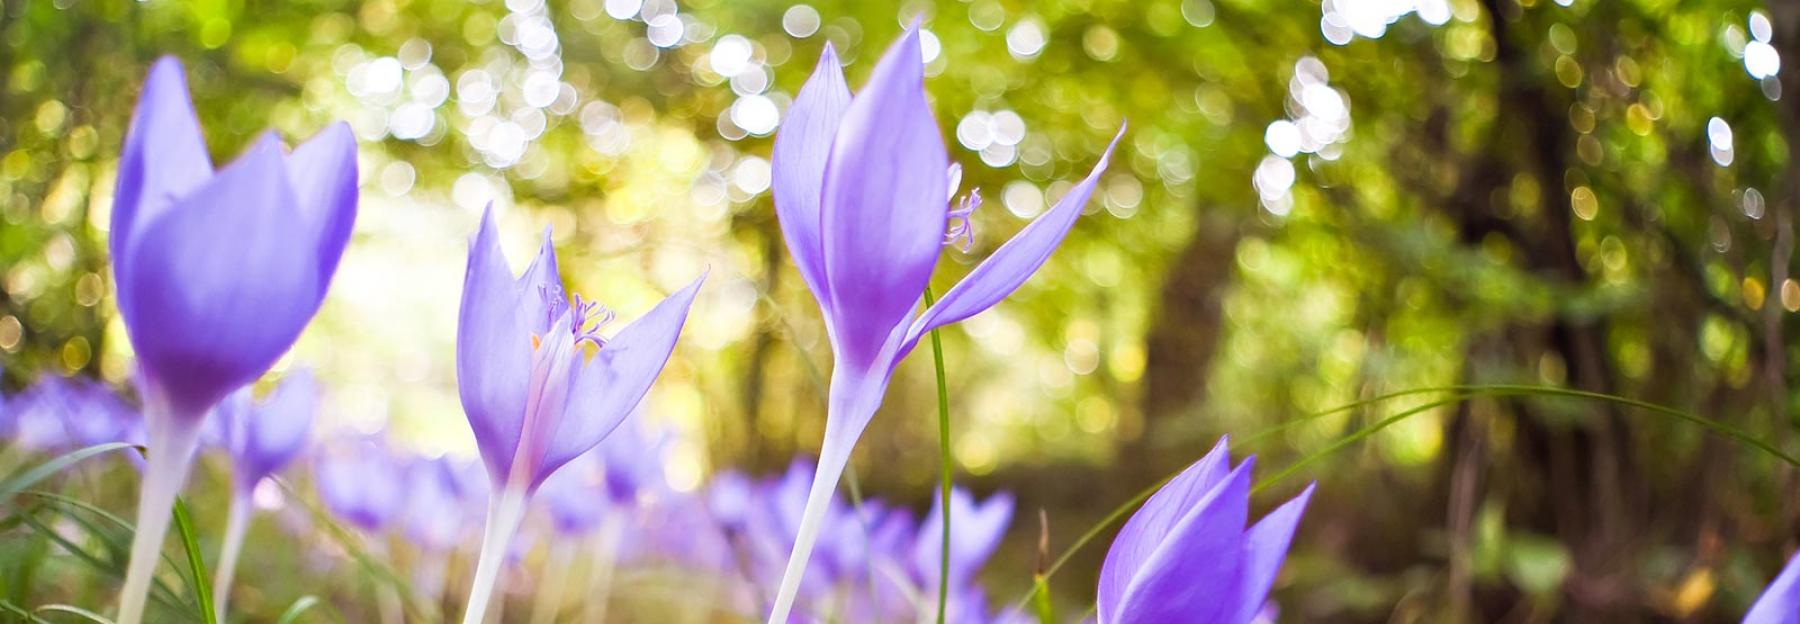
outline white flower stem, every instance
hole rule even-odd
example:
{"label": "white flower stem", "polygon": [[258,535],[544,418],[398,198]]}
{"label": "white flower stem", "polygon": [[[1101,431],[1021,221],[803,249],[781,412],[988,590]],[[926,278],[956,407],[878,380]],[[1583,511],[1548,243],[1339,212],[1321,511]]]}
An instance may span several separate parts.
{"label": "white flower stem", "polygon": [[240,557],[251,514],[250,493],[248,489],[242,488],[235,490],[228,509],[228,517],[216,571],[213,592],[215,615],[215,621],[222,623],[226,621],[227,605],[231,590],[237,561]]}
{"label": "white flower stem", "polygon": [[148,457],[141,488],[130,558],[120,597],[120,609],[116,624],[137,624],[141,622],[149,591],[171,517],[174,502],[186,479],[198,439],[200,419],[176,414],[165,404],[152,398],[145,407],[148,442]]}
{"label": "white flower stem", "polygon": [[822,452],[802,516],[801,523],[768,620],[769,624],[785,624],[788,620],[802,578],[806,569],[820,530],[823,517],[847,462],[847,451],[838,451],[828,442]]}
{"label": "white flower stem", "polygon": [[484,537],[465,612],[464,624],[480,624],[486,614],[511,542],[523,518],[525,507],[525,495],[522,488],[509,486],[501,488],[489,507]]}

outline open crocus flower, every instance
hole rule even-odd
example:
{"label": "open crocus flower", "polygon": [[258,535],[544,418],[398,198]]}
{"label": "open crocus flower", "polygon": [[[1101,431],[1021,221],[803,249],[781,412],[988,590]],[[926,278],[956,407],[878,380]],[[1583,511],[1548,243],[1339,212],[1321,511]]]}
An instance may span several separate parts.
{"label": "open crocus flower", "polygon": [[247,388],[234,392],[220,404],[218,418],[220,441],[232,460],[234,485],[220,557],[215,573],[213,601],[217,621],[224,622],[236,562],[239,557],[250,519],[252,494],[258,484],[291,462],[305,447],[313,418],[317,390],[310,372],[299,370],[286,377],[272,395],[261,403],[253,405]]}
{"label": "open crocus flower", "polygon": [[485,611],[504,554],[524,514],[527,499],[558,468],[592,448],[608,435],[642,399],[670,356],[704,274],[609,339],[599,332],[612,316],[604,307],[578,297],[566,300],[548,230],[538,257],[520,278],[514,278],[502,253],[491,209],[484,213],[479,230],[472,239],[458,327],[457,372],[461,400],[493,486],[486,531],[464,622],[478,622]]}
{"label": "open crocus flower", "polygon": [[288,349],[318,309],[352,229],[357,195],[355,142],[346,124],[334,124],[288,154],[272,132],[261,137],[235,163],[213,170],[178,61],[164,57],[151,69],[129,128],[119,164],[109,243],[119,308],[142,373],[150,457],[142,487],[130,562],[121,595],[120,624],[138,623],[174,501],[189,468],[203,418],[223,396],[260,376]]}
{"label": "open crocus flower", "polygon": [[1742,624],[1800,624],[1800,553],[1796,553],[1778,576],[1765,590],[1745,616]]}
{"label": "open crocus flower", "polygon": [[857,439],[878,407],[895,368],[929,330],[965,319],[993,306],[1025,282],[1059,245],[1087,202],[1111,156],[1111,145],[1090,173],[1049,210],[1000,247],[932,307],[915,312],[945,243],[963,244],[972,235],[966,223],[975,201],[949,207],[951,169],[940,132],[925,97],[918,30],[912,29],[882,56],[861,95],[851,97],[834,52],[827,46],[813,75],[800,91],[776,137],[773,156],[775,202],[784,237],[803,279],[823,310],[835,357],[825,434],[819,464],[802,523],[770,619],[785,622],[828,503]]}
{"label": "open crocus flower", "polygon": [[1185,622],[1200,624],[1247,624],[1260,612],[1312,490],[1312,486],[1247,530],[1252,456],[1232,470],[1226,440],[1222,439],[1213,450],[1162,487],[1127,522],[1115,538],[1101,568],[1096,614],[1098,624]]}

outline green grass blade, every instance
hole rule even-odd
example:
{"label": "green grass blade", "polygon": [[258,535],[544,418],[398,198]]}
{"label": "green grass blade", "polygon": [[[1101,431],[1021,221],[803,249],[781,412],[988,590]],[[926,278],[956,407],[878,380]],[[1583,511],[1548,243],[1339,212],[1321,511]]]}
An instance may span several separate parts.
{"label": "green grass blade", "polygon": [[298,621],[301,615],[319,603],[319,599],[315,596],[311,595],[305,595],[294,601],[281,615],[276,621],[276,624],[292,624]]}
{"label": "green grass blade", "polygon": [[21,471],[0,483],[0,503],[5,503],[18,493],[53,475],[89,458],[113,451],[131,448],[135,445],[127,443],[106,443],[78,449],[52,459],[42,464]]}
{"label": "green grass blade", "polygon": [[[67,552],[78,561],[114,579],[120,579],[124,576],[118,561],[109,561],[93,554],[80,546],[35,517],[35,509],[33,514],[20,514],[24,524],[32,529]],[[165,607],[176,608],[181,602],[173,590],[159,579],[153,581],[151,597]],[[61,514],[79,526],[104,540],[97,528],[74,514]]]}
{"label": "green grass blade", "polygon": [[206,624],[217,624],[207,572],[187,506],[183,500],[177,498],[173,511],[175,523],[188,560],[191,577],[191,587],[201,619]]}
{"label": "green grass blade", "polygon": [[55,604],[37,607],[36,611],[39,613],[51,612],[56,613],[65,613],[78,616],[87,621],[103,624],[114,624],[113,621],[97,613],[78,607],[70,605]]}
{"label": "green grass blade", "polygon": [[51,624],[47,621],[39,617],[32,612],[19,606],[8,600],[0,600],[0,613],[6,613],[20,619],[14,621],[33,623]]}

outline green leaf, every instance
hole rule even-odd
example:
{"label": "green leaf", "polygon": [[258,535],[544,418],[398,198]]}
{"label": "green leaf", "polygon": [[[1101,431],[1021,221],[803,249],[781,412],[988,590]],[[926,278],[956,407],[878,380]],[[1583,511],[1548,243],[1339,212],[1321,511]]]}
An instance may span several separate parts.
{"label": "green leaf", "polygon": [[187,506],[183,500],[177,498],[173,512],[175,521],[189,564],[192,589],[196,599],[196,605],[201,616],[201,620],[207,624],[217,624],[215,616],[208,576]]}
{"label": "green leaf", "polygon": [[19,492],[82,461],[112,451],[131,448],[135,445],[127,443],[107,443],[87,447],[66,453],[40,465],[19,472],[0,483],[0,503],[5,503]]}
{"label": "green leaf", "polygon": [[278,624],[291,624],[298,621],[299,617],[304,613],[319,603],[319,599],[312,595],[305,595],[294,601],[282,614],[275,623]]}

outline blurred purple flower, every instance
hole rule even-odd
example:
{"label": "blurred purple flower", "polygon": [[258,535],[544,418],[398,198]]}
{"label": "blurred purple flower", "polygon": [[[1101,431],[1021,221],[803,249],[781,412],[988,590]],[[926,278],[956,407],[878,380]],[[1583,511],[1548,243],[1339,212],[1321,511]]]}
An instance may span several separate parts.
{"label": "blurred purple flower", "polygon": [[64,377],[57,375],[46,375],[10,401],[10,433],[15,444],[23,448],[46,450],[58,450],[121,442],[142,444],[144,438],[143,420],[139,412],[124,401],[114,389],[100,382],[83,377]]}
{"label": "blurred purple flower", "polygon": [[253,404],[248,387],[237,390],[220,402],[215,422],[219,441],[232,459],[234,490],[227,510],[227,522],[219,560],[215,567],[214,594],[215,619],[224,622],[237,561],[247,532],[251,514],[251,496],[258,483],[283,468],[299,454],[307,441],[315,407],[317,390],[310,373],[303,369],[287,375],[273,394],[260,403]]}
{"label": "blurred purple flower", "polygon": [[1800,624],[1800,553],[1796,553],[1790,560],[1782,571],[1752,606],[1743,620],[1743,624]]}
{"label": "blurred purple flower", "polygon": [[234,485],[241,495],[247,496],[261,480],[279,471],[301,453],[308,441],[317,401],[317,386],[310,372],[300,369],[286,376],[272,394],[259,403],[252,401],[248,387],[230,394],[219,404],[217,425],[220,444],[232,459]]}
{"label": "blurred purple flower", "polygon": [[475,508],[470,499],[486,496],[478,480],[461,476],[470,470],[479,470],[471,466],[466,471],[447,457],[414,460],[406,468],[406,503],[400,520],[403,532],[412,543],[423,551],[440,554],[454,550],[470,530],[471,510]]}
{"label": "blurred purple flower", "polygon": [[597,452],[589,452],[570,462],[544,482],[537,496],[550,520],[552,529],[561,536],[578,537],[596,530],[612,506],[606,493],[606,479],[608,472]]}
{"label": "blurred purple flower", "polygon": [[478,622],[497,577],[500,561],[522,518],[527,500],[555,470],[600,443],[641,400],[668,361],[704,274],[609,339],[599,333],[613,315],[604,307],[576,296],[572,303],[565,298],[548,229],[538,256],[521,277],[514,278],[502,252],[490,207],[471,242],[458,328],[457,377],[462,402],[493,487],[486,532],[465,621]]}
{"label": "blurred purple flower", "polygon": [[401,510],[406,498],[399,464],[385,444],[373,439],[353,439],[336,442],[331,445],[336,451],[317,458],[314,467],[315,488],[327,509],[346,523],[370,534],[384,533]]}
{"label": "blurred purple flower", "polygon": [[[969,236],[966,219],[974,201],[953,209],[945,203],[951,195],[948,157],[925,95],[918,30],[913,28],[882,56],[862,93],[852,99],[833,50],[827,46],[815,71],[799,93],[777,135],[773,154],[775,203],[786,243],[804,280],[823,311],[835,358],[825,435],[817,476],[770,621],[784,621],[818,532],[826,504],[857,439],[880,404],[895,367],[929,330],[971,317],[999,302],[1025,282],[1048,258],[1072,226],[1106,168],[1117,136],[1088,176],[1069,191],[1056,205],[1005,243],[932,306],[914,315],[944,244]],[[952,229],[952,217],[963,221]]]}
{"label": "blurred purple flower", "polygon": [[[978,505],[972,494],[959,487],[952,490],[950,511],[951,523],[955,529],[951,538],[949,580],[952,590],[970,585],[975,574],[998,546],[1011,520],[1014,509],[1014,501],[1011,495],[1004,493],[995,494]],[[934,498],[934,507],[921,524],[912,554],[913,571],[921,581],[921,586],[928,588],[935,594],[941,568],[943,503],[941,495]]]}
{"label": "blurred purple flower", "polygon": [[264,134],[238,161],[214,171],[178,61],[166,56],[152,67],[128,130],[118,169],[109,243],[119,309],[142,373],[150,458],[141,492],[131,559],[121,594],[119,624],[138,623],[174,499],[186,478],[203,417],[228,393],[260,376],[288,349],[318,309],[352,229],[357,201],[356,145],[347,124],[334,124],[288,154],[274,133]]}
{"label": "blurred purple flower", "polygon": [[1096,611],[1098,624],[1173,622],[1245,624],[1260,612],[1312,490],[1312,486],[1247,530],[1252,456],[1232,470],[1226,439],[1222,439],[1212,451],[1161,488],[1127,522],[1115,538],[1101,569]]}

